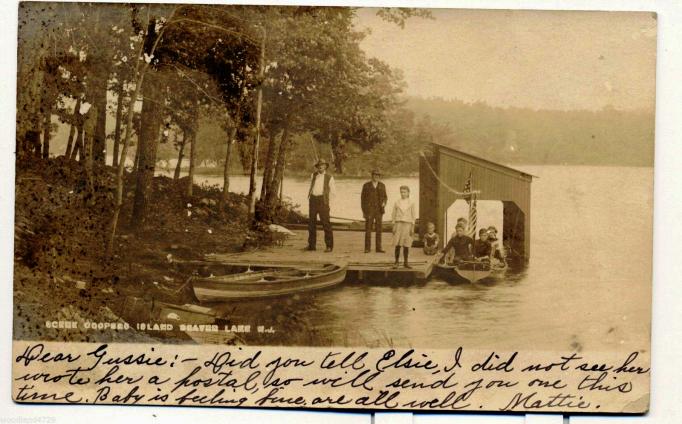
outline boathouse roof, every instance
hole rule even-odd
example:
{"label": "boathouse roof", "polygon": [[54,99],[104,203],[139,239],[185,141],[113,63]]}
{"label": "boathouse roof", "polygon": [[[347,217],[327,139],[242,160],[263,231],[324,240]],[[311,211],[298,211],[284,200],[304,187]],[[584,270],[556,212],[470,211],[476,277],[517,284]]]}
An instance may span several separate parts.
{"label": "boathouse roof", "polygon": [[539,178],[532,174],[501,164],[464,152],[436,142],[432,142],[431,144],[437,147],[442,151],[459,157],[476,165],[498,170],[501,172],[507,172],[525,179],[528,178]]}

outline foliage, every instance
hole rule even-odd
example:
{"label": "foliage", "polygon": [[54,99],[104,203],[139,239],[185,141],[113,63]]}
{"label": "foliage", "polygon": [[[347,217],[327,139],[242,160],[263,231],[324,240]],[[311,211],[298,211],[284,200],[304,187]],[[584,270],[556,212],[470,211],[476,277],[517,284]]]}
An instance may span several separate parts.
{"label": "foliage", "polygon": [[[330,157],[340,173],[350,153],[367,151],[396,138],[392,117],[399,108],[398,96],[403,88],[401,75],[382,62],[366,56],[359,45],[366,33],[354,29],[355,8],[187,5],[63,4],[22,6],[26,22],[20,30],[20,43],[41,47],[21,58],[21,76],[35,85],[21,95],[29,112],[17,118],[22,125],[45,117],[52,108],[62,122],[80,127],[83,120],[73,108],[77,100],[92,104],[97,113],[94,142],[94,152],[101,157],[107,136],[107,113],[116,119],[115,143],[121,142],[126,153],[128,146],[135,145],[136,199],[135,222],[144,222],[149,186],[157,161],[190,155],[190,162],[224,164],[226,193],[233,164],[240,163],[243,171],[250,166],[256,135],[256,92],[264,92],[260,152],[271,174],[264,185],[270,203],[278,195],[277,187],[284,174],[291,149],[297,139],[329,146]],[[402,27],[408,17],[429,15],[412,9],[380,9],[379,16]],[[230,153],[232,144],[237,142],[238,162]],[[109,100],[108,92],[116,92],[116,108]],[[40,101],[32,103],[30,96],[38,93]],[[191,155],[184,147],[191,139]]]}
{"label": "foliage", "polygon": [[426,9],[400,8],[382,8],[377,11],[377,15],[386,21],[394,23],[404,29],[406,20],[412,17],[417,17],[433,19],[433,17],[430,11]]}

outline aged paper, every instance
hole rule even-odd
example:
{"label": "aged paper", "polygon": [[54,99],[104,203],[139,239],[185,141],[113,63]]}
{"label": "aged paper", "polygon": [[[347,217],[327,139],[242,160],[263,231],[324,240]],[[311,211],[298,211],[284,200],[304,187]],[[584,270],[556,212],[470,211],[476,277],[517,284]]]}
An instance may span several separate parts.
{"label": "aged paper", "polygon": [[641,412],[648,402],[649,379],[648,358],[634,351],[625,358],[606,353],[592,355],[597,361],[575,353],[467,351],[460,347],[452,351],[401,349],[378,350],[302,348],[223,348],[212,346],[185,346],[180,349],[166,345],[122,344],[43,343],[15,342],[14,399],[21,402],[51,402],[101,404],[132,404],[322,408],[455,411],[459,410],[520,411],[554,411],[618,413]]}
{"label": "aged paper", "polygon": [[12,399],[18,402],[453,411],[604,413],[644,413],[649,409],[656,14],[641,12],[606,12],[117,4],[19,3]]}

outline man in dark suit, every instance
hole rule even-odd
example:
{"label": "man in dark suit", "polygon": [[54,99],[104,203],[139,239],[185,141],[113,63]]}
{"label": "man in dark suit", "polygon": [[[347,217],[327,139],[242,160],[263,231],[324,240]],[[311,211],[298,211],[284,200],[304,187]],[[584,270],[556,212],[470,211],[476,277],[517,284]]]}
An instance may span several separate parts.
{"label": "man in dark suit", "polygon": [[309,232],[308,245],[305,250],[312,251],[316,250],[316,228],[317,216],[319,215],[324,231],[324,238],[326,247],[325,252],[332,252],[333,248],[333,234],[330,219],[330,202],[333,198],[335,194],[335,184],[333,176],[326,172],[329,166],[328,162],[321,158],[315,165],[316,171],[311,175],[311,179],[309,191],[309,221],[308,228]]}
{"label": "man in dark suit", "polygon": [[387,201],[387,197],[385,185],[379,180],[381,176],[380,171],[376,170],[372,170],[371,180],[367,182],[363,185],[361,196],[361,206],[365,222],[365,253],[369,253],[371,249],[371,237],[372,227],[375,226],[376,238],[376,252],[383,252],[381,243],[382,229],[382,219]]}

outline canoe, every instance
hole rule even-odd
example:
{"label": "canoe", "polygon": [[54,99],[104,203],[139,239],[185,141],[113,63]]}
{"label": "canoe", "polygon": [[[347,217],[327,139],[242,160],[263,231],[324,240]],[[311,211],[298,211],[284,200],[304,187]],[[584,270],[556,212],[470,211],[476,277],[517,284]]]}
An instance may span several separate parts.
{"label": "canoe", "polygon": [[326,265],[263,271],[225,275],[205,278],[197,278],[192,281],[193,289],[196,298],[202,302],[214,302],[244,299],[265,298],[299,293],[333,286],[342,283],[346,277],[347,265],[343,264],[326,264]]}

